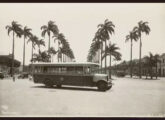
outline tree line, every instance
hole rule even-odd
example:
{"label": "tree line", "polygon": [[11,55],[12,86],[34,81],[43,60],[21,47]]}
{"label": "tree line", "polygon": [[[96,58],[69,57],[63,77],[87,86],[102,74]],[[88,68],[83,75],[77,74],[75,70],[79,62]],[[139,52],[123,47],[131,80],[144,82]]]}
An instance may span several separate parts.
{"label": "tree line", "polygon": [[[99,24],[97,28],[98,28],[95,34],[90,47],[87,58],[87,61],[91,61],[90,62],[95,58],[96,54],[100,51],[99,57],[98,60],[99,58],[99,63],[101,64],[101,69],[103,68],[102,63],[102,62],[104,58],[105,66],[104,72],[107,73],[107,56],[110,56],[109,67],[109,74],[111,79],[111,64],[112,58],[117,61],[121,60],[122,55],[121,54],[118,50],[120,49],[117,45],[110,40],[111,36],[114,34],[115,30],[115,26],[112,21],[110,21],[107,19],[106,19],[103,24]],[[142,33],[145,33],[147,36],[150,32],[150,27],[148,26],[148,22],[139,21],[137,26],[135,26],[131,32],[127,35],[126,34],[126,38],[125,42],[130,41],[131,47],[130,53],[131,51],[130,58],[130,75],[132,78],[132,51],[133,41],[140,41],[139,50],[139,77],[140,79],[142,75],[141,74],[142,65],[141,61],[142,47],[142,41],[141,37]],[[107,42],[109,42],[108,46],[107,43]],[[104,49],[103,47],[104,45]]]}
{"label": "tree line", "polygon": [[[157,80],[158,72],[157,74],[158,69],[158,65],[159,63],[161,67],[161,60],[159,59],[161,55],[157,54],[154,55],[153,53],[149,52],[149,54],[144,56],[142,59],[141,65],[143,66],[142,71],[142,75],[145,75],[147,79],[149,75],[151,79],[155,76]],[[119,64],[112,66],[112,67],[114,71],[115,72],[120,69],[121,70],[125,72],[125,73],[129,72],[130,73],[132,70],[133,72],[129,75],[132,76],[130,75],[134,76],[133,75],[137,76],[139,75],[138,68],[139,64],[138,60],[134,59],[131,61],[124,61]],[[153,72],[153,68],[155,68],[155,72]],[[130,64],[131,62],[131,66],[130,68]],[[127,70],[130,70],[130,72],[129,71]]]}
{"label": "tree line", "polygon": [[[73,52],[68,41],[65,37],[63,33],[60,33],[58,27],[55,23],[55,22],[50,20],[47,25],[45,25],[41,26],[41,33],[42,39],[38,37],[32,33],[32,29],[26,26],[23,28],[21,24],[19,24],[15,21],[13,21],[12,20],[11,25],[7,25],[6,28],[9,36],[11,32],[12,34],[13,41],[12,48],[12,69],[11,67],[12,73],[12,77],[14,72],[13,70],[14,66],[15,47],[15,37],[19,37],[20,39],[23,35],[24,40],[23,45],[23,69],[24,71],[25,63],[25,55],[26,41],[27,39],[27,43],[31,43],[32,47],[31,60],[32,63],[37,61],[40,62],[49,62],[53,61],[53,56],[57,54],[57,56],[58,62],[62,62],[75,59]],[[45,47],[45,43],[44,39],[47,34],[48,36],[48,49],[43,51],[40,50],[41,46]],[[53,38],[55,43],[57,40],[58,46],[58,50],[55,50],[55,46],[51,47],[51,38]],[[38,49],[38,53],[34,53],[34,51],[33,51],[36,47],[37,45]]]}

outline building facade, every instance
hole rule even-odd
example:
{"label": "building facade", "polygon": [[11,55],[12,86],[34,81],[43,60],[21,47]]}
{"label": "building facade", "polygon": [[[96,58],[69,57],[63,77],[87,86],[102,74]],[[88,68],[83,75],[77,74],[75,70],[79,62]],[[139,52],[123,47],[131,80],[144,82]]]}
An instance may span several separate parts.
{"label": "building facade", "polygon": [[159,60],[159,63],[157,63],[158,68],[157,69],[158,75],[164,77],[165,77],[165,53],[163,54],[159,57],[160,62]]}
{"label": "building facade", "polygon": [[[11,74],[12,59],[12,56],[10,55],[0,55],[0,72],[2,72],[7,75],[10,74]],[[14,68],[16,72],[17,70],[17,69],[20,65],[21,64],[20,61],[19,61],[15,59],[14,60]]]}

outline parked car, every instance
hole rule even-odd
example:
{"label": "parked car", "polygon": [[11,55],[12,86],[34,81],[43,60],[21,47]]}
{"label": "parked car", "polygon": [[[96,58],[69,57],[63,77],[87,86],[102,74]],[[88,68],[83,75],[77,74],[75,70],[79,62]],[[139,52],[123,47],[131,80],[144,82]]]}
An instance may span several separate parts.
{"label": "parked car", "polygon": [[117,71],[116,74],[116,76],[121,77],[123,77],[127,74],[123,71]]}
{"label": "parked car", "polygon": [[4,74],[1,72],[0,73],[0,78],[3,79],[4,78]]}
{"label": "parked car", "polygon": [[21,79],[28,78],[29,74],[26,72],[23,73],[18,76],[18,79]]}

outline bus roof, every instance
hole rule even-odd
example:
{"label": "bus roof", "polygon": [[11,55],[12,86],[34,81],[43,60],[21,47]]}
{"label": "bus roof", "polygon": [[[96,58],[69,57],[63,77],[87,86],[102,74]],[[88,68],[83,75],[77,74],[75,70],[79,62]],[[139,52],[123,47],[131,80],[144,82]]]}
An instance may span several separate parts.
{"label": "bus roof", "polygon": [[40,62],[38,63],[34,63],[29,65],[39,66],[43,65],[41,66],[99,66],[99,64],[98,63],[86,62],[80,62],[82,63],[78,62],[67,62],[61,63],[63,62],[59,63],[52,63],[44,62]]}

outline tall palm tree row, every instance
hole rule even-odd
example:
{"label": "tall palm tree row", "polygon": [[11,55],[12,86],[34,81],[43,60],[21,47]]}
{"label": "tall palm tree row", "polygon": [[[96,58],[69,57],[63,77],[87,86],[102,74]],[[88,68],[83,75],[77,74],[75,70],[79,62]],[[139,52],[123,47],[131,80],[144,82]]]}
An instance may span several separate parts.
{"label": "tall palm tree row", "polygon": [[50,54],[48,54],[48,51],[44,50],[46,51],[41,52],[40,50],[38,54],[34,53],[33,61],[36,62],[36,61],[41,62],[49,62],[50,60]]}
{"label": "tall palm tree row", "polygon": [[24,72],[25,60],[25,40],[26,38],[30,38],[32,35],[31,30],[33,29],[31,29],[26,26],[25,26],[23,30],[24,41],[23,46],[23,70]]}
{"label": "tall palm tree row", "polygon": [[42,39],[38,39],[36,42],[37,46],[38,44],[39,51],[41,51],[40,48],[42,46],[46,47],[45,46],[45,41]]}
{"label": "tall palm tree row", "polygon": [[[54,42],[57,41],[58,45],[58,62],[59,62],[62,55],[61,54],[60,45],[62,44],[64,44],[65,38],[64,34],[62,33],[58,33],[58,34],[53,36],[54,39],[55,37]],[[63,40],[63,43],[62,42]]]}
{"label": "tall palm tree row", "polygon": [[[50,20],[47,25],[45,25],[41,26],[41,31],[42,29],[41,36],[43,37],[47,36],[45,35],[47,34],[49,38],[48,45],[48,50],[42,52],[40,48],[42,46],[46,47],[45,46],[45,41],[44,43],[43,39],[39,39],[36,35],[33,35],[31,31],[33,30],[26,26],[23,29],[22,26],[15,21],[12,21],[11,25],[7,25],[6,28],[8,32],[8,35],[10,35],[11,31],[13,34],[12,38],[13,36],[12,54],[12,61],[11,72],[11,76],[15,75],[14,74],[14,59],[15,41],[15,37],[17,37],[21,38],[21,36],[24,36],[23,49],[23,62],[22,60],[23,66],[23,70],[24,72],[25,62],[26,45],[25,47],[26,38],[28,40],[27,43],[31,42],[32,46],[31,61],[33,64],[33,61],[40,61],[47,62],[51,62],[51,54],[52,56],[55,55],[57,53],[60,55],[58,56],[62,55],[57,59],[61,58],[61,62],[62,61],[62,57],[63,55],[63,61],[64,63],[64,58],[70,60],[68,59],[72,60],[75,58],[72,50],[68,42],[65,38],[65,36],[61,33],[59,33],[59,30],[55,22]],[[55,51],[55,48],[50,46],[52,45],[50,43],[51,41],[51,37],[53,37],[54,36],[58,42],[58,51]],[[38,54],[34,53],[34,50],[36,45],[37,45],[39,50],[38,49]],[[62,47],[59,46],[61,45]],[[51,34],[52,32],[52,36]]]}
{"label": "tall palm tree row", "polygon": [[[53,36],[55,42],[56,40],[58,44],[58,62],[62,61],[61,62],[63,61],[64,62],[64,56],[69,58],[70,60],[71,58],[71,61],[75,58],[72,50],[70,47],[70,46],[63,33],[59,33]],[[63,57],[63,60],[62,59]]]}
{"label": "tall palm tree row", "polygon": [[41,34],[42,37],[45,37],[46,34],[46,32],[49,38],[48,45],[48,51],[50,48],[50,43],[51,45],[50,41],[51,43],[50,37],[51,39],[51,33],[53,33],[53,35],[57,35],[59,32],[58,27],[55,23],[55,22],[50,20],[48,23],[48,25],[45,25],[41,26],[42,33]]}
{"label": "tall palm tree row", "polygon": [[[49,47],[51,48],[47,51],[50,56],[50,59],[52,58],[52,60],[49,60],[50,61],[54,62],[53,61],[53,56],[58,52],[53,48],[55,47]],[[51,56],[52,56],[52,57],[51,57]]]}
{"label": "tall palm tree row", "polygon": [[[105,42],[105,45],[104,46],[106,51],[107,44],[107,41],[111,42],[110,41],[110,34],[111,36],[114,32],[115,25],[114,25],[112,21],[110,21],[107,19],[106,19],[103,24],[99,24],[98,27],[98,29],[100,32],[104,42]],[[105,68],[107,67],[107,64],[106,66],[107,62],[107,58],[105,55]],[[106,68],[105,70],[105,74],[106,72]]]}
{"label": "tall palm tree row", "polygon": [[[41,46],[39,44],[39,39],[36,35],[32,35],[28,40],[27,43],[31,42],[32,43],[32,47],[31,60],[32,64],[34,60],[33,59],[33,55],[34,57],[33,52],[33,48],[34,50],[36,45],[37,45]],[[39,48],[40,48],[40,47],[39,46]]]}
{"label": "tall palm tree row", "polygon": [[[107,42],[109,41],[110,43],[110,34],[111,36],[114,32],[114,29],[115,25],[111,22],[113,21],[108,21],[110,20],[106,19],[103,24],[99,24],[98,27],[98,28],[97,32],[96,32],[92,43],[88,54],[87,59],[88,61],[92,61],[95,55],[96,55],[96,50],[97,52],[100,48],[101,53],[100,51],[101,55],[99,56],[102,58],[103,52],[103,45],[104,47],[104,51],[107,52],[106,50],[105,50],[107,46]],[[105,53],[106,56],[104,57],[105,63],[105,68],[108,66],[107,65],[107,54]],[[104,59],[101,59],[100,64],[101,62],[101,69],[102,67],[102,60]],[[105,74],[106,73],[106,69],[105,70]],[[104,46],[103,44],[104,42]]]}
{"label": "tall palm tree row", "polygon": [[130,53],[130,75],[132,78],[132,52],[133,40],[136,42],[138,39],[138,35],[136,31],[132,30],[133,31],[130,31],[128,35],[126,37],[125,43],[126,42],[130,40],[130,44],[131,48]]}
{"label": "tall palm tree row", "polygon": [[7,25],[6,28],[8,31],[8,36],[12,31],[13,39],[12,52],[12,60],[11,73],[11,77],[12,75],[14,80],[14,56],[15,42],[15,35],[20,38],[21,38],[22,34],[23,30],[22,32],[21,25],[16,22],[17,21],[12,21],[11,25]]}
{"label": "tall palm tree row", "polygon": [[[64,51],[62,51],[66,58],[66,60],[65,61],[68,61],[69,60],[69,61],[73,61],[75,59],[75,56],[74,56],[72,49],[70,48],[70,45],[68,44],[68,42],[66,42],[65,46],[64,45],[62,50],[64,50]],[[65,50],[64,50],[65,49]]]}
{"label": "tall palm tree row", "polygon": [[139,78],[143,77],[141,75],[141,55],[142,47],[142,43],[141,36],[142,38],[142,33],[145,33],[147,36],[150,32],[150,27],[148,26],[148,22],[146,22],[140,21],[139,23],[138,21],[138,26],[136,26],[134,27],[134,31],[136,31],[139,37],[140,42],[139,49]]}
{"label": "tall palm tree row", "polygon": [[[96,42],[97,49],[98,47],[100,49],[100,56],[98,57],[102,58],[103,50],[103,43],[104,39],[101,34],[100,30],[98,30],[95,34],[93,41],[94,42]],[[102,61],[103,60],[99,61],[101,64],[101,68],[102,70]],[[100,46],[98,46],[98,45],[99,45]],[[99,58],[99,60],[100,60],[100,59]],[[103,71],[101,71],[101,72],[102,72]]]}
{"label": "tall palm tree row", "polygon": [[93,41],[90,47],[88,56],[87,57],[87,61],[92,62],[93,62],[93,59],[95,62],[94,58],[96,54],[96,51],[97,53],[100,48],[100,44],[99,41],[94,41],[96,42]]}
{"label": "tall palm tree row", "polygon": [[121,49],[115,45],[117,44],[113,44],[108,46],[107,46],[104,52],[102,59],[108,55],[110,56],[109,67],[109,77],[111,80],[111,59],[112,55],[116,60],[121,60],[121,53],[118,51],[117,50]]}

